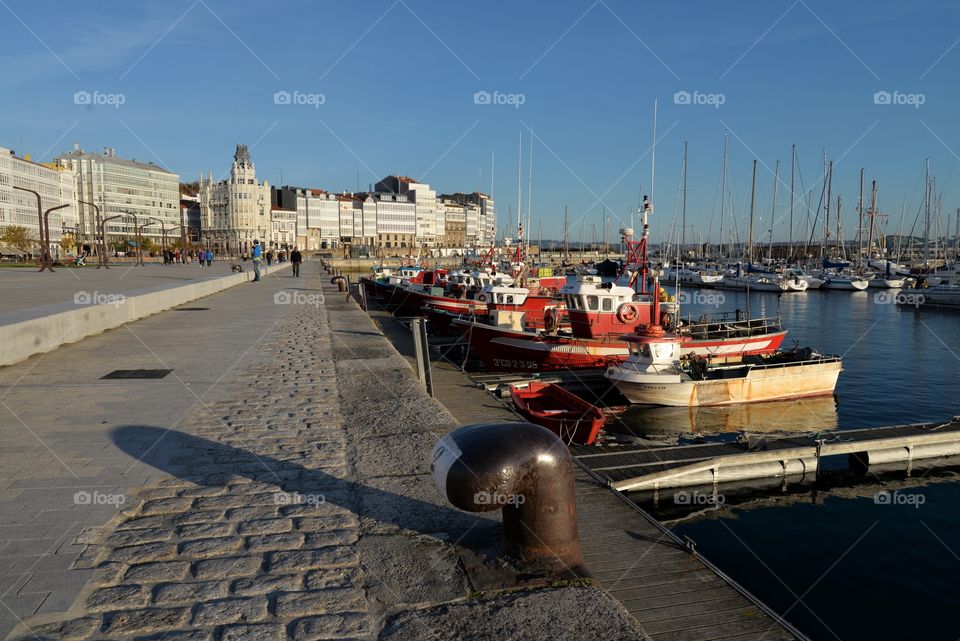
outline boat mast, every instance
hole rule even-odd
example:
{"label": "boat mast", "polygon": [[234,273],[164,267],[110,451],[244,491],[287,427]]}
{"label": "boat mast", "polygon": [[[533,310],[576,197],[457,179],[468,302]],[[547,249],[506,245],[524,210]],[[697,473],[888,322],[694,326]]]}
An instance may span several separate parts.
{"label": "boat mast", "polygon": [[877,195],[876,180],[872,181],[871,198],[871,203],[869,211],[867,212],[870,226],[868,236],[868,240],[866,252],[866,266],[870,267],[870,258],[872,254],[872,247],[874,226],[876,213],[877,199]]}
{"label": "boat mast", "polygon": [[751,195],[749,215],[748,246],[748,265],[752,265],[753,253],[753,236],[754,216],[755,194],[756,172],[757,160],[754,158],[752,172]]}
{"label": "boat mast", "polygon": [[564,259],[569,261],[569,246],[568,223],[568,209],[565,204],[564,211]]}
{"label": "boat mast", "polygon": [[[864,197],[864,168],[861,168],[860,174],[859,189],[858,216],[859,216],[858,231],[858,256],[860,259],[861,272],[864,267],[862,230],[864,219],[863,203]],[[868,246],[868,255],[870,250]]]}
{"label": "boat mast", "polygon": [[828,245],[828,239],[830,232],[829,222],[830,214],[830,206],[832,198],[832,161],[830,161],[827,166],[827,191],[825,205],[824,232],[824,245],[821,253],[823,258],[826,258],[826,252]]}
{"label": "boat mast", "polygon": [[773,238],[775,223],[776,200],[777,194],[777,190],[779,179],[780,160],[776,160],[773,190],[772,208],[770,226],[770,234],[768,254],[771,261],[773,260]]}
{"label": "boat mast", "polygon": [[796,145],[793,143],[791,153],[791,169],[790,192],[790,197],[788,243],[788,264],[793,262],[793,224],[794,202],[794,185],[795,173]]}
{"label": "boat mast", "polygon": [[688,142],[684,140],[683,174],[682,210],[681,245],[678,254],[681,258],[684,255],[686,246],[686,214],[687,192],[687,167]]}
{"label": "boat mast", "polygon": [[719,259],[723,259],[723,240],[725,205],[726,196],[725,195],[725,186],[727,167],[728,134],[724,134],[724,147],[722,165],[720,203],[720,227],[719,250]]}
{"label": "boat mast", "polygon": [[924,232],[923,255],[923,262],[926,269],[929,265],[929,238],[930,216],[930,189],[929,166],[929,159],[925,159],[925,223]]}

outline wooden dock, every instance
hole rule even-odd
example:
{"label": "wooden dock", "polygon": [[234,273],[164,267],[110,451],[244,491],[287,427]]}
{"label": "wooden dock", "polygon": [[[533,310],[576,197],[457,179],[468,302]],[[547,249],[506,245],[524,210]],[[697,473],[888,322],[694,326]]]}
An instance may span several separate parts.
{"label": "wooden dock", "polygon": [[[805,640],[805,636],[696,552],[692,545],[680,539],[622,494],[608,486],[605,479],[575,458],[576,507],[581,546],[587,568],[594,580],[622,603],[653,641],[754,641]],[[461,423],[520,421],[510,405],[484,390],[489,379],[478,380],[461,371],[457,364],[441,359],[433,359],[432,364],[434,395]],[[370,313],[401,353],[410,360],[414,358],[412,334],[406,322],[371,306]]]}
{"label": "wooden dock", "polygon": [[823,457],[847,455],[863,466],[882,463],[905,462],[908,466],[914,461],[960,454],[960,419],[944,423],[927,423],[855,430],[832,431],[819,434],[760,440],[754,443],[742,442],[660,447],[628,446],[572,447],[572,453],[577,460],[619,491],[648,490],[718,484],[723,482],[756,479],[783,478],[796,475],[815,474]]}

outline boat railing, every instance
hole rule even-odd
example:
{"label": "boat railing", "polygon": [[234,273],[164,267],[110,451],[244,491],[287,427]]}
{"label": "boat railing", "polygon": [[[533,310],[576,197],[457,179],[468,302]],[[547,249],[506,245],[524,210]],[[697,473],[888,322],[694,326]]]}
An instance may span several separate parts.
{"label": "boat railing", "polygon": [[695,320],[689,315],[685,321],[682,330],[696,337],[730,338],[737,337],[746,337],[779,332],[783,330],[780,316],[751,318],[744,318],[740,312],[722,312],[712,315],[703,314],[700,318]]}

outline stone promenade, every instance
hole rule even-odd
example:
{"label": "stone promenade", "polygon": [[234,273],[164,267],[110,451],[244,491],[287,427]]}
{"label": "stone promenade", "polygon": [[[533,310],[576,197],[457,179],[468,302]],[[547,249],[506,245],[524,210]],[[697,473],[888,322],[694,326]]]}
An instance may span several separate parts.
{"label": "stone promenade", "polygon": [[[470,515],[446,506],[429,478],[429,454],[436,439],[456,424],[444,408],[421,392],[407,364],[354,302],[333,291],[315,263],[306,264],[304,279],[271,276],[262,283],[241,285],[191,304],[192,312],[172,310],[0,370],[0,464],[0,637],[10,630],[9,639],[86,640],[459,639],[641,639],[645,635],[612,597],[594,586],[577,586],[480,593],[469,568],[496,547],[500,527],[495,517]],[[162,380],[102,380],[99,375],[121,368],[172,369]]]}

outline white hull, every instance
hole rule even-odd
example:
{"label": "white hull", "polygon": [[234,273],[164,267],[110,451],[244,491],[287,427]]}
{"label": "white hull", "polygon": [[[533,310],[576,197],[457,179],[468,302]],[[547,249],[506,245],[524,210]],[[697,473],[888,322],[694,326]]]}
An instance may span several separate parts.
{"label": "white hull", "polygon": [[677,374],[648,374],[631,371],[630,363],[609,368],[606,375],[631,403],[652,405],[689,407],[725,405],[827,395],[833,393],[842,367],[838,360],[818,363],[799,364],[786,367],[771,366],[752,368],[744,377],[712,380],[690,380]]}
{"label": "white hull", "polygon": [[899,289],[904,287],[905,281],[901,278],[874,278],[869,280],[869,287],[876,289]]}
{"label": "white hull", "polygon": [[850,291],[862,291],[867,289],[869,285],[869,281],[862,279],[852,279],[844,277],[838,278],[830,278],[826,279],[821,287],[823,289]]}

